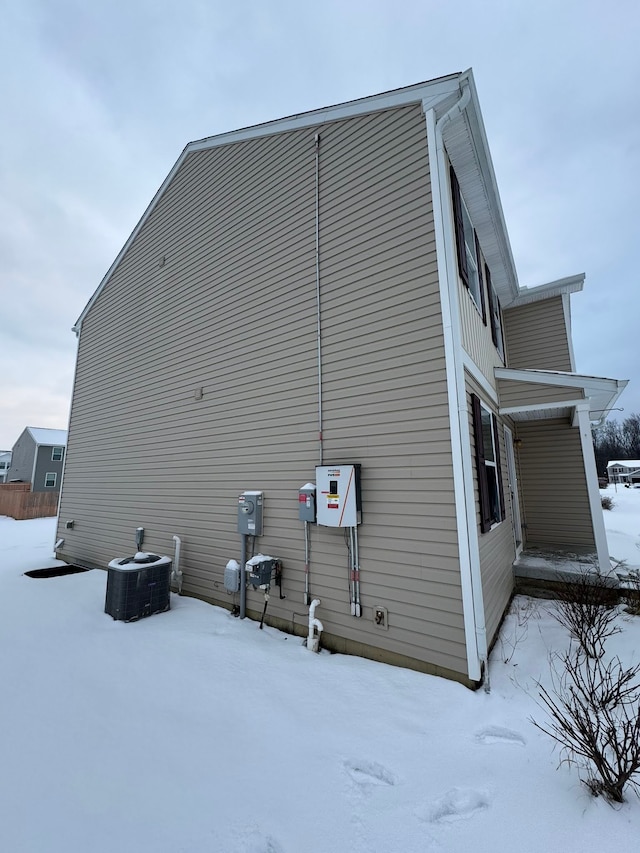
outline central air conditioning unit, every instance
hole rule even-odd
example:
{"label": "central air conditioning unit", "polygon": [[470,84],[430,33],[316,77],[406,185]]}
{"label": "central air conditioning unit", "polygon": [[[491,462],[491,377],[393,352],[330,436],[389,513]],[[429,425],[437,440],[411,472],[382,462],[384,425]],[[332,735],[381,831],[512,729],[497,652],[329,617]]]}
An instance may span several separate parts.
{"label": "central air conditioning unit", "polygon": [[134,621],[153,614],[170,610],[170,591],[172,562],[171,558],[138,551],[133,557],[117,558],[111,561],[108,566],[105,612],[116,620],[127,621]]}

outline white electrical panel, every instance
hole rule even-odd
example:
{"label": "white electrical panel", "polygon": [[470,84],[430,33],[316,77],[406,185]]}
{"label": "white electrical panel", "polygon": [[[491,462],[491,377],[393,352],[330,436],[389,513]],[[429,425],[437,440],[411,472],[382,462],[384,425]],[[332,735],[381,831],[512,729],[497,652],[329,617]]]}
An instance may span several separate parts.
{"label": "white electrical panel", "polygon": [[360,488],[360,464],[350,465],[322,466],[316,467],[316,502],[317,524],[333,527],[354,527],[361,523]]}

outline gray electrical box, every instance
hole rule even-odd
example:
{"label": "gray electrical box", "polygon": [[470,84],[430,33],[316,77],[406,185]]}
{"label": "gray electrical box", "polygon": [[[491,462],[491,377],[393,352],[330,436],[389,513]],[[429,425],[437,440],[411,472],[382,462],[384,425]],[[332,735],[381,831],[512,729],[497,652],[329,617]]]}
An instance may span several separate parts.
{"label": "gray electrical box", "polygon": [[245,491],[239,496],[238,503],[238,508],[237,527],[238,533],[253,536],[262,536],[263,502],[263,491]]}
{"label": "gray electrical box", "polygon": [[316,499],[315,495],[316,489],[315,485],[311,483],[307,483],[299,489],[299,521],[316,523]]}
{"label": "gray electrical box", "polygon": [[230,560],[225,567],[224,576],[224,586],[226,591],[232,593],[238,592],[240,589],[240,565],[234,560]]}
{"label": "gray electrical box", "polygon": [[247,562],[245,568],[249,581],[254,588],[271,586],[272,576],[280,567],[280,561],[276,558],[260,555],[258,555]]}

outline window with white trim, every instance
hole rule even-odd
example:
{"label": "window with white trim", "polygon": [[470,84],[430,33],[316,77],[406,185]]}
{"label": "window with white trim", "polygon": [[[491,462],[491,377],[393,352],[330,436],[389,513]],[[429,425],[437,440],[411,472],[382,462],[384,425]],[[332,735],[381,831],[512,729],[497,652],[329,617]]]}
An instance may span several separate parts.
{"label": "window with white trim", "polygon": [[480,246],[465,202],[462,196],[457,178],[452,167],[450,173],[451,188],[453,205],[458,266],[459,273],[477,309],[481,315],[485,326],[487,321],[484,294],[484,287]]}
{"label": "window with white trim", "polygon": [[495,346],[503,362],[505,361],[504,354],[504,341],[501,310],[499,299],[491,281],[490,271],[485,264],[485,278],[489,301],[489,309],[492,339]]}
{"label": "window with white trim", "polygon": [[61,461],[63,458],[64,447],[52,447],[51,461]]}
{"label": "window with white trim", "polygon": [[471,395],[474,434],[475,442],[481,532],[485,533],[505,518],[505,509],[500,460],[500,450],[497,419],[493,413],[475,394]]}
{"label": "window with white trim", "polygon": [[57,480],[57,472],[49,472],[45,474],[45,479],[44,484],[45,488],[55,488]]}

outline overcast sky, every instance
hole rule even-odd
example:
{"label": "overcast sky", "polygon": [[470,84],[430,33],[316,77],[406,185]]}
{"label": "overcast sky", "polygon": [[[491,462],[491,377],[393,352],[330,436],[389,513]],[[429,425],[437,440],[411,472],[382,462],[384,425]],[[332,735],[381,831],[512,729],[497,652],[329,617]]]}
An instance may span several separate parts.
{"label": "overcast sky", "polygon": [[640,382],[636,381],[640,332],[638,193],[640,178],[640,6],[637,0],[538,0],[524,3],[517,0],[384,0],[328,0],[312,3],[271,0],[174,0],[0,0],[0,383],[0,449],[9,449],[25,426],[67,428],[77,340],[70,329],[187,141],[473,68],[521,286],[531,286],[586,271],[585,291],[572,297],[575,353],[579,372],[632,380],[618,403],[627,413],[640,412]]}

